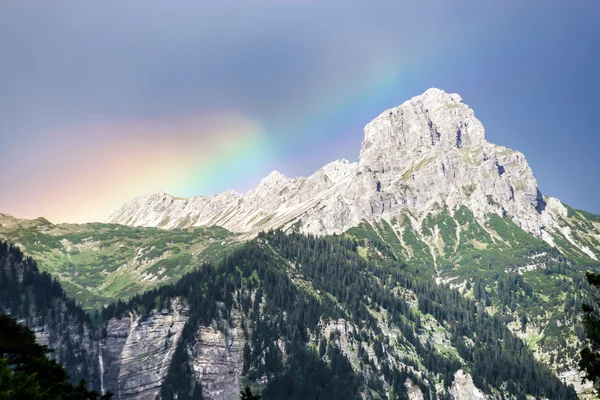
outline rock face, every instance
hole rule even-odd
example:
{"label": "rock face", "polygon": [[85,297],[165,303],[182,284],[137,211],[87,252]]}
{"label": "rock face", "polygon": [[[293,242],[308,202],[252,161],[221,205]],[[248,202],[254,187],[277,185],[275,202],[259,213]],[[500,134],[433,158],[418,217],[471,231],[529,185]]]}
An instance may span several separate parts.
{"label": "rock face", "polygon": [[229,190],[216,196],[180,199],[161,192],[133,200],[112,215],[108,222],[136,226],[151,226],[165,228],[218,225],[235,232],[254,234],[261,229],[298,227],[303,233],[323,234],[339,233],[357,225],[363,220],[390,219],[403,213],[410,213],[418,222],[434,209],[448,207],[451,211],[465,204],[479,220],[489,213],[505,215],[526,231],[551,241],[545,231],[556,226],[531,170],[523,154],[488,142],[482,124],[458,94],[450,94],[438,89],[429,89],[425,93],[381,114],[365,127],[365,136],[357,163],[340,160],[330,163],[308,178],[290,179],[275,171],[265,178],[256,188],[243,196]]}
{"label": "rock face", "polygon": [[143,318],[131,313],[129,318],[113,319],[109,321],[106,327],[106,337],[99,342],[99,359],[101,382],[101,389],[104,393],[109,391],[115,394],[118,399],[153,399],[158,395],[163,380],[166,375],[184,325],[187,320],[187,316],[179,303],[173,302],[171,311],[155,312],[147,318]]}
{"label": "rock face", "polygon": [[467,374],[462,370],[458,370],[455,374],[454,381],[453,385],[450,390],[450,394],[454,397],[455,400],[485,400],[489,398],[474,385],[471,375]]}
{"label": "rock face", "polygon": [[[159,394],[170,365],[185,324],[188,318],[187,309],[181,306],[177,301],[173,301],[170,310],[155,311],[149,316],[144,318],[133,313],[120,319],[113,318],[105,326],[106,332],[105,337],[98,343],[98,361],[100,381],[100,388],[103,393],[112,392],[117,399],[142,399],[154,400]],[[241,327],[237,325],[233,327],[200,326],[187,348],[188,356],[196,381],[202,384],[204,398],[211,400],[226,400],[238,397],[242,384],[243,352],[245,341]]]}
{"label": "rock face", "polygon": [[422,392],[421,391],[418,386],[414,385],[411,381],[407,379],[406,383],[405,381],[405,385],[407,392],[407,396],[409,400],[423,400],[425,399]]}
{"label": "rock face", "polygon": [[[97,349],[94,330],[88,323],[75,320],[68,307],[60,301],[55,301],[52,306],[56,309],[45,318],[36,317],[28,320],[19,320],[20,323],[27,324],[34,332],[38,343],[56,350],[49,355],[64,366],[70,366],[70,375],[74,380],[85,379],[92,387],[96,387],[100,384],[99,375]],[[61,317],[57,318],[60,313]]]}
{"label": "rock face", "polygon": [[524,229],[537,234],[541,228],[540,213],[545,205],[532,172],[522,154],[487,142],[483,125],[474,116],[473,110],[463,103],[459,95],[446,93],[436,89],[430,89],[421,96],[412,99],[399,107],[386,111],[366,126],[365,137],[358,163],[360,171],[365,175],[372,175],[379,192],[371,190],[370,203],[374,211],[392,215],[402,208],[421,214],[428,211],[434,204],[445,205],[452,210],[464,204],[479,217],[487,213],[499,213],[498,204]]}
{"label": "rock face", "polygon": [[202,383],[204,397],[213,400],[225,400],[237,398],[242,386],[243,352],[245,341],[241,327],[229,327],[220,330],[214,327],[200,327],[194,338],[194,345],[187,349],[196,380]]}

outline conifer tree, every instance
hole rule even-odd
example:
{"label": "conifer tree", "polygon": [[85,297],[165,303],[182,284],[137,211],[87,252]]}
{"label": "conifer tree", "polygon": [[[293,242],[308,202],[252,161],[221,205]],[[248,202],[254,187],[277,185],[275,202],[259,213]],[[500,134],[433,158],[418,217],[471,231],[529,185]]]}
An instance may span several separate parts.
{"label": "conifer tree", "polygon": [[67,374],[57,362],[46,356],[52,351],[48,347],[36,343],[33,331],[27,327],[18,323],[12,316],[0,315],[0,398],[4,400],[33,399],[31,400],[54,399],[83,400],[110,399],[112,395],[108,393],[103,396],[94,391],[89,391],[83,380],[76,386],[69,383]]}
{"label": "conifer tree", "polygon": [[240,392],[241,398],[241,400],[260,400],[262,396],[258,395],[254,395],[249,387],[250,386],[246,386],[244,390]]}
{"label": "conifer tree", "polygon": [[[579,367],[585,374],[585,378],[593,382],[597,393],[600,395],[600,305],[600,299],[596,294],[595,299],[596,303],[595,307],[591,305],[583,304],[582,307],[584,315],[583,320],[588,341],[588,347],[584,348],[580,353],[581,359],[579,362]],[[589,272],[586,275],[588,283],[596,289],[600,288],[600,275]]]}

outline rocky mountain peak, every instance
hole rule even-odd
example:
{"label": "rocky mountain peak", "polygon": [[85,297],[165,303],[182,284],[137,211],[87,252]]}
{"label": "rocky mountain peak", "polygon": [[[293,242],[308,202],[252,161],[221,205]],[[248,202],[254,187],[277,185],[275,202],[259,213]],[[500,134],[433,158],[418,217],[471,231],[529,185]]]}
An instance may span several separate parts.
{"label": "rocky mountain peak", "polygon": [[523,154],[488,142],[483,125],[458,94],[450,94],[432,87],[422,94],[382,113],[364,127],[365,135],[358,161],[337,160],[325,166],[311,176],[293,179],[275,171],[265,177],[255,189],[243,196],[228,191],[220,195],[179,199],[163,194],[134,200],[113,215],[109,222],[168,228],[207,225],[218,225],[235,232],[252,234],[265,229],[295,226],[308,233],[321,234],[340,233],[366,220],[392,220],[401,215],[410,215],[411,223],[417,227],[427,215],[441,209],[452,211],[465,206],[481,221],[490,213],[510,217],[518,226],[535,235],[544,237],[544,230],[553,226],[553,218],[546,208],[546,202],[538,189],[536,180]]}
{"label": "rocky mountain peak", "polygon": [[276,171],[272,171],[269,175],[262,179],[257,188],[274,185],[283,184],[291,180],[291,178],[289,178],[284,175],[278,171],[274,170]]}
{"label": "rocky mountain peak", "polygon": [[344,159],[339,159],[328,164],[323,167],[313,175],[316,177],[321,177],[321,179],[328,180],[332,182],[337,182],[341,180],[345,176],[349,173],[355,169],[356,164]]}
{"label": "rocky mountain peak", "polygon": [[[463,103],[460,94],[449,94],[439,89],[431,88],[421,95],[416,96],[397,107],[385,111],[365,126],[365,136],[360,153],[359,162],[371,170],[380,170],[400,158],[407,160],[417,158],[424,152],[434,150],[441,151],[464,148],[483,147],[487,144],[485,130],[480,121],[475,118],[473,110]],[[382,157],[391,154],[395,157],[391,160]]]}

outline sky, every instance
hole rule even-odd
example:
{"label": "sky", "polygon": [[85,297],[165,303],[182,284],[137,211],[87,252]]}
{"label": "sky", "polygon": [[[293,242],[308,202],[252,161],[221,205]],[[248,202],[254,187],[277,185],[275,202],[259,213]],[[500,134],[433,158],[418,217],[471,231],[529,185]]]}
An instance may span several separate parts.
{"label": "sky", "polygon": [[486,127],[488,141],[524,152],[544,194],[557,197],[571,206],[600,214],[598,107],[600,103],[600,0],[551,1],[361,1],[271,0],[202,2],[194,0],[47,1],[3,0],[0,4],[0,212],[22,218],[44,217],[53,222],[105,221],[110,214],[130,199],[161,190],[177,196],[211,195],[231,188],[245,194],[273,169],[292,177],[310,175],[328,162],[341,158],[357,160],[365,124],[382,112],[434,86],[461,95]]}

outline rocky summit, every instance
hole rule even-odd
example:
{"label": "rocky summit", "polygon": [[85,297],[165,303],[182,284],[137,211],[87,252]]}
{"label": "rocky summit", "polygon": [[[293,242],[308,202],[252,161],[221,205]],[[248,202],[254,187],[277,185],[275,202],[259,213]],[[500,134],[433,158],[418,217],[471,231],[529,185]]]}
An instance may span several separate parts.
{"label": "rocky summit", "polygon": [[[488,142],[484,126],[458,94],[449,94],[440,89],[433,88],[383,113],[367,124],[358,162],[337,159],[309,177],[289,178],[275,171],[261,181],[255,189],[242,196],[230,190],[215,196],[200,196],[187,199],[177,198],[161,192],[138,198],[125,205],[111,216],[108,222],[133,226],[156,227],[168,229],[216,225],[237,233],[255,234],[261,230],[297,227],[302,233],[323,234],[341,233],[366,221],[391,220],[403,214],[414,227],[419,227],[426,216],[444,209],[453,211],[462,206],[468,207],[480,222],[493,214],[511,218],[520,228],[555,245],[551,232],[561,231],[557,216],[566,215],[566,208],[556,199],[542,195],[525,157],[522,153]],[[594,257],[583,245],[569,238],[572,243]]]}

